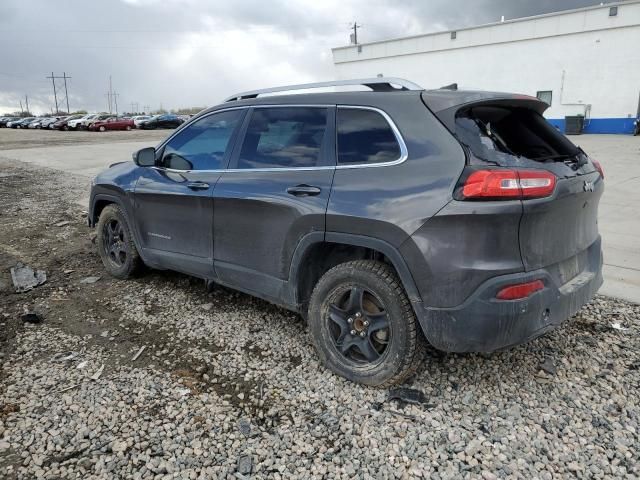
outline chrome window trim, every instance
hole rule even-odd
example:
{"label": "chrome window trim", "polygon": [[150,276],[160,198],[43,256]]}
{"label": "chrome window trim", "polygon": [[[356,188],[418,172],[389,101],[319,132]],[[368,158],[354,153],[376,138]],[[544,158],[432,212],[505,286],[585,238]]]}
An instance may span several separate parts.
{"label": "chrome window trim", "polygon": [[295,171],[338,170],[351,169],[384,167],[398,165],[406,161],[408,157],[408,150],[401,134],[395,123],[386,112],[376,107],[356,105],[336,105],[314,104],[263,104],[259,105],[248,105],[225,108],[213,111],[196,118],[192,121],[187,123],[156,147],[156,150],[162,148],[176,135],[183,129],[199,120],[218,113],[233,110],[256,108],[304,107],[330,108],[335,107],[337,108],[367,110],[379,113],[386,121],[392,130],[400,147],[400,157],[396,160],[385,162],[366,164],[352,164],[329,166],[305,167],[275,168],[235,169],[190,170],[182,170],[156,166],[150,167],[156,170],[177,173],[221,173],[228,172],[232,173],[247,172],[272,172]]}

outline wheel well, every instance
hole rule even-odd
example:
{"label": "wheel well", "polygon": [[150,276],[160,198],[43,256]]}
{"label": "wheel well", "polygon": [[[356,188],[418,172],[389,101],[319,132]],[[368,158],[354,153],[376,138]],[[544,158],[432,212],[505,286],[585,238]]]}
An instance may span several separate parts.
{"label": "wheel well", "polygon": [[110,200],[97,200],[94,205],[93,216],[91,220],[93,225],[97,224],[98,221],[101,213],[103,210],[107,205],[116,203]]}
{"label": "wheel well", "polygon": [[349,261],[366,259],[377,260],[389,264],[395,271],[395,267],[386,255],[374,249],[370,248],[339,243],[323,242],[314,245],[307,251],[301,260],[298,268],[299,274],[297,282],[297,300],[301,307],[301,312],[305,313],[313,290],[319,279],[330,269],[339,264]]}

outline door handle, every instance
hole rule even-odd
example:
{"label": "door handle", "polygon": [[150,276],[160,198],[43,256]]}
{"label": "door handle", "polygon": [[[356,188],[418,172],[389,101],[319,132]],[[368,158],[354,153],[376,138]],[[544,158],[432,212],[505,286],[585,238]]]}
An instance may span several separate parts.
{"label": "door handle", "polygon": [[299,185],[292,187],[287,188],[287,193],[296,196],[315,196],[321,193],[321,189],[317,187],[304,184],[303,185]]}
{"label": "door handle", "polygon": [[203,182],[191,182],[187,184],[188,188],[189,188],[193,190],[205,190],[209,188],[211,186],[207,183]]}

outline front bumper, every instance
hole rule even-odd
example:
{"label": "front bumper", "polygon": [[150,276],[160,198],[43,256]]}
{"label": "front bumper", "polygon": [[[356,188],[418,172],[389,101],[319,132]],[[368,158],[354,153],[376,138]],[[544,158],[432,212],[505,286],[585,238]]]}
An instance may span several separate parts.
{"label": "front bumper", "polygon": [[[572,316],[591,300],[603,282],[601,243],[600,238],[584,252],[586,259],[584,267],[577,275],[562,285],[552,268],[495,277],[485,282],[460,306],[449,308],[423,307],[423,311],[418,316],[424,333],[430,343],[437,349],[452,352],[489,352],[503,349],[529,341],[555,328]],[[534,293],[526,299],[506,301],[495,298],[497,292],[505,286],[532,281],[540,278],[545,285],[544,289]]]}

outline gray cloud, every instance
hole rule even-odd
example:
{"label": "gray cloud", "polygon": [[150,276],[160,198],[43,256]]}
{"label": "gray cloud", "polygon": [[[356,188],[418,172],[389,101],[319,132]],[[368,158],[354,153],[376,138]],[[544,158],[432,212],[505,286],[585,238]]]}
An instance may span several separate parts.
{"label": "gray cloud", "polygon": [[363,42],[450,28],[457,28],[496,21],[503,15],[508,19],[601,3],[595,0],[564,0],[560,6],[556,0],[529,1],[525,0],[404,0],[357,0],[350,2],[327,0],[320,2],[293,0],[214,2],[203,0],[122,0],[106,2],[29,0],[4,0],[0,5],[0,37],[4,40],[0,53],[0,112],[17,109],[19,100],[28,94],[33,111],[49,111],[54,104],[51,83],[45,77],[51,73],[72,75],[69,87],[71,109],[104,110],[107,103],[105,95],[111,74],[121,110],[130,109],[131,102],[158,108],[161,104],[167,108],[214,104],[235,91],[279,84],[329,79],[333,77],[330,48],[348,43],[349,23],[357,19],[363,26],[359,33]]}

